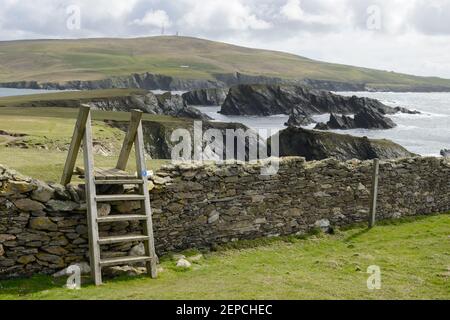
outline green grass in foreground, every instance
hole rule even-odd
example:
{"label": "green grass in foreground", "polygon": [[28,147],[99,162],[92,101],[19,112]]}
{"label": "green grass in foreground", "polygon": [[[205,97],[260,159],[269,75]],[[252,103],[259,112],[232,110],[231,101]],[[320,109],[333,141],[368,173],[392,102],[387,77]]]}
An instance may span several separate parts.
{"label": "green grass in foreground", "polygon": [[[370,231],[360,228],[338,232],[334,236],[316,235],[303,240],[297,238],[271,239],[233,243],[228,249],[222,248],[216,252],[208,254],[189,271],[178,271],[171,259],[161,259],[164,270],[156,281],[146,277],[110,279],[101,288],[85,283],[80,291],[71,291],[63,288],[64,281],[45,276],[36,276],[31,279],[0,281],[0,299],[450,299],[450,214],[436,216],[385,223]],[[374,291],[367,290],[367,266],[380,265],[382,273],[382,289]]]}

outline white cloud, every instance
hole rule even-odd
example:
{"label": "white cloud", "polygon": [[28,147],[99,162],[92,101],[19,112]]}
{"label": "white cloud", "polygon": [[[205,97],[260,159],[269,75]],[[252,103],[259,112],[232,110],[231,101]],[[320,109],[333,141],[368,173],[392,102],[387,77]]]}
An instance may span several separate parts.
{"label": "white cloud", "polygon": [[281,16],[289,21],[296,22],[301,22],[309,24],[323,25],[339,29],[347,27],[350,22],[351,24],[351,12],[345,10],[345,6],[342,5],[343,1],[341,0],[336,0],[331,3],[326,0],[317,0],[316,4],[322,9],[318,12],[306,12],[303,8],[303,2],[300,0],[288,0],[280,9]]}
{"label": "white cloud", "polygon": [[135,19],[131,24],[137,25],[140,26],[147,26],[160,27],[162,26],[169,27],[171,26],[171,22],[169,17],[165,11],[161,10],[154,10],[156,11],[150,10],[152,11],[147,12],[143,18],[141,19]]}
{"label": "white cloud", "polygon": [[253,12],[249,6],[243,4],[245,1],[235,0],[222,1],[220,0],[210,0],[207,5],[202,1],[198,1],[184,0],[185,3],[191,3],[186,12],[181,18],[180,25],[190,30],[199,29],[242,31],[249,30],[263,30],[271,28],[272,24],[269,22],[257,17],[257,15]]}
{"label": "white cloud", "polygon": [[286,4],[282,7],[280,11],[282,15],[283,15],[289,20],[297,21],[301,21],[305,20],[306,16],[305,13],[301,7],[301,1],[299,0],[288,0]]}

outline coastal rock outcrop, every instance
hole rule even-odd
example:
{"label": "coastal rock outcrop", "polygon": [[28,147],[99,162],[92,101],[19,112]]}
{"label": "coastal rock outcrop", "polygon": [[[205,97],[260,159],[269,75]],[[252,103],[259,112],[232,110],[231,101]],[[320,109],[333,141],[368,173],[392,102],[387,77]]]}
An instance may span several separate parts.
{"label": "coastal rock outcrop", "polygon": [[284,124],[289,127],[293,126],[294,127],[307,126],[316,122],[310,117],[310,115],[303,110],[295,108],[293,110],[292,108],[288,121]]}
{"label": "coastal rock outcrop", "polygon": [[332,113],[330,116],[330,120],[325,124],[322,123],[317,125],[316,128],[321,130],[328,129],[352,129],[356,127],[355,121],[353,117],[343,115],[343,116],[336,115]]}
{"label": "coastal rock outcrop", "polygon": [[379,129],[390,129],[396,127],[396,124],[389,118],[377,111],[369,108],[364,108],[359,112],[355,115],[354,120],[356,128]]}
{"label": "coastal rock outcrop", "polygon": [[445,158],[450,158],[450,149],[445,149],[441,150],[440,154]]}
{"label": "coastal rock outcrop", "polygon": [[[153,159],[172,159],[172,151],[177,142],[172,141],[171,138],[174,128],[172,123],[152,121],[147,121],[143,121],[144,145],[147,154]],[[238,137],[243,133],[248,132],[249,128],[242,124],[238,123],[226,123],[207,121],[203,121],[202,126],[204,131],[211,129],[219,130],[222,134],[222,138],[224,142],[224,150],[226,150],[227,135],[227,131],[233,131],[239,134]],[[177,125],[176,129],[186,129],[193,138],[194,132],[193,122],[182,119]],[[128,129],[129,124],[127,122],[115,121],[107,121],[107,124],[113,127],[118,128],[126,132]],[[246,156],[247,158],[249,148],[248,143],[256,145],[258,142],[256,137],[247,137],[245,149]],[[241,137],[240,139],[245,139],[245,137]]]}
{"label": "coastal rock outcrop", "polygon": [[[280,156],[300,156],[304,157],[309,161],[316,160],[320,160],[333,157],[339,160],[349,160],[353,159],[366,160],[377,158],[382,159],[391,159],[415,156],[415,155],[396,143],[388,140],[373,140],[366,137],[356,137],[349,135],[344,135],[327,132],[322,132],[300,128],[290,127],[280,132],[279,142],[280,152]],[[268,144],[272,142],[269,139]]]}
{"label": "coastal rock outcrop", "polygon": [[399,110],[385,105],[377,100],[368,98],[350,97],[346,97],[338,95],[325,91],[314,90],[304,86],[268,85],[240,85],[231,88],[226,99],[221,108],[221,113],[227,115],[236,115],[267,116],[279,114],[290,114],[292,109],[299,109],[309,114],[323,114],[328,113],[355,114],[366,108],[374,110],[382,114],[396,114]]}
{"label": "coastal rock outcrop", "polygon": [[182,95],[185,102],[189,105],[214,106],[218,106],[222,105],[226,98],[229,89],[219,88],[214,88],[212,89],[200,89],[187,92]]}
{"label": "coastal rock outcrop", "polygon": [[339,116],[340,115],[331,114],[330,119],[326,124],[322,123],[318,124],[315,129],[321,130],[336,129],[344,130],[360,128],[369,129],[390,129],[396,127],[396,124],[389,118],[385,116],[379,112],[375,110],[367,108],[364,108],[354,116],[354,118],[345,115]]}

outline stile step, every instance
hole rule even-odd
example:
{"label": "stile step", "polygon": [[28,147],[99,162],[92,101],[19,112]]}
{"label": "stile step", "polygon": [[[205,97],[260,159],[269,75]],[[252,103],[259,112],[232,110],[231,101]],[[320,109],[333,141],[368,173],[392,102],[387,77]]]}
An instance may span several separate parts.
{"label": "stile step", "polygon": [[129,236],[117,236],[101,238],[97,241],[100,245],[118,243],[122,242],[141,241],[147,241],[149,240],[149,236],[141,235],[133,235]]}
{"label": "stile step", "polygon": [[96,201],[99,202],[105,202],[124,201],[143,201],[147,198],[143,195],[99,195],[97,196],[96,197]]}
{"label": "stile step", "polygon": [[121,265],[125,264],[143,262],[151,261],[153,259],[150,257],[145,256],[139,257],[133,257],[127,256],[129,257],[125,257],[106,259],[100,260],[100,266],[104,267],[111,266]]}
{"label": "stile step", "polygon": [[145,215],[109,215],[111,216],[101,217],[97,218],[97,222],[100,223],[114,222],[127,221],[143,221],[148,219],[149,218]]}
{"label": "stile step", "polygon": [[137,179],[133,179],[127,180],[128,179],[123,179],[121,180],[95,180],[95,184],[98,185],[140,185],[144,184],[144,180]]}

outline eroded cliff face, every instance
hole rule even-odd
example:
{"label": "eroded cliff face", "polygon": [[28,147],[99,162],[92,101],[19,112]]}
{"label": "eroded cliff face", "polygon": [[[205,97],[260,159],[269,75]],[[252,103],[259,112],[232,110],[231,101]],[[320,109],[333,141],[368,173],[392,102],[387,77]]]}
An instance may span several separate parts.
{"label": "eroded cliff face", "polygon": [[232,86],[243,84],[291,85],[304,85],[314,89],[319,89],[335,91],[362,91],[366,90],[365,85],[352,83],[321,80],[303,79],[284,79],[273,77],[247,75],[238,72],[227,74],[215,74],[213,79],[183,79],[162,75],[149,73],[133,74],[128,76],[112,77],[99,80],[85,81],[69,81],[60,83],[29,81],[22,81],[5,83],[1,83],[0,87],[28,89],[80,90],[112,89],[117,88],[137,88],[149,90],[180,91],[189,91],[203,89],[227,89]]}
{"label": "eroded cliff face", "polygon": [[114,89],[115,88],[137,88],[149,90],[180,91],[187,91],[203,89],[228,88],[235,85],[248,84],[285,85],[299,85],[306,86],[312,89],[335,91],[375,91],[398,92],[450,92],[450,87],[431,85],[410,86],[406,85],[393,86],[380,84],[376,86],[360,82],[355,82],[335,81],[319,79],[285,79],[274,77],[250,75],[240,73],[214,74],[212,79],[187,79],[175,78],[171,76],[157,74],[147,73],[137,73],[126,76],[113,77],[97,80],[85,81],[75,80],[63,82],[56,82],[18,81],[12,82],[0,83],[0,87],[10,88],[33,89],[76,90]]}
{"label": "eroded cliff face", "polygon": [[136,88],[150,90],[179,91],[186,91],[194,89],[221,87],[226,85],[216,81],[188,79],[180,79],[167,76],[148,73],[134,74],[128,76],[124,76],[108,78],[99,80],[85,81],[69,81],[60,83],[28,81],[24,81],[5,83],[0,84],[0,87],[12,88],[33,89],[74,90],[90,90],[105,89],[128,88]]}
{"label": "eroded cliff face", "polygon": [[300,128],[290,127],[280,132],[280,156],[300,156],[305,157],[307,161],[320,160],[333,157],[339,160],[349,160],[353,159],[366,160],[378,158],[381,159],[392,159],[416,156],[415,155],[399,145],[389,140],[373,140],[366,137],[356,137],[349,135],[344,135],[328,132],[322,132]]}

